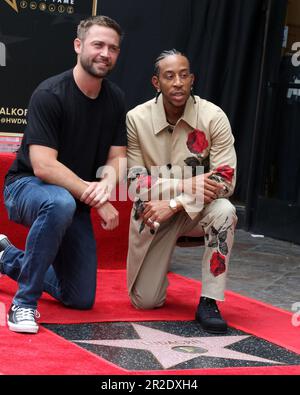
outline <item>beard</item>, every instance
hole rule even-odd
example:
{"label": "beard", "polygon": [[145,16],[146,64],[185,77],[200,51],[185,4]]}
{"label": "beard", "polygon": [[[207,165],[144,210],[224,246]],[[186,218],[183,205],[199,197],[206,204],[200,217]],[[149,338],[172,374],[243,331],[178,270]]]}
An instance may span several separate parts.
{"label": "beard", "polygon": [[97,63],[87,59],[83,57],[80,57],[80,63],[83,69],[91,76],[97,78],[103,78],[105,77],[111,72],[112,68],[110,64],[108,64],[108,67],[103,66],[103,68],[97,66]]}

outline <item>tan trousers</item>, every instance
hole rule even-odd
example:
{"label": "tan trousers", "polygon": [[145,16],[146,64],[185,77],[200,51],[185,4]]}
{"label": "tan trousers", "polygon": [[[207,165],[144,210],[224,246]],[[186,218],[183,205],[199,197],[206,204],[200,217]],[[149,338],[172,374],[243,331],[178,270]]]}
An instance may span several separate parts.
{"label": "tan trousers", "polygon": [[135,258],[140,255],[130,248],[134,248],[134,242],[129,239],[129,251],[127,265],[129,295],[132,303],[136,308],[149,309],[162,306],[166,299],[166,292],[168,284],[167,275],[173,251],[176,245],[177,238],[183,235],[205,235],[205,249],[202,262],[202,295],[217,300],[224,300],[224,296],[229,260],[234,238],[234,231],[237,221],[235,207],[226,199],[220,198],[207,205],[193,221],[185,212],[178,213],[161,225],[150,244],[142,262],[136,262]]}

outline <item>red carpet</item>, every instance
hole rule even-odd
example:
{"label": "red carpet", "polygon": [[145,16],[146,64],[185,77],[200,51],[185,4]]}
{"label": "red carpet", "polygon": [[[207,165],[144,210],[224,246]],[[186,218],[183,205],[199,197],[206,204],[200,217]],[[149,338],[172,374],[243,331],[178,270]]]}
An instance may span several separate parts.
{"label": "red carpet", "polygon": [[[200,289],[200,285],[175,274],[170,274],[169,277],[171,284],[169,288],[168,299],[165,307],[161,309],[156,309],[147,311],[137,310],[132,306],[127,295],[126,286],[126,277],[125,270],[98,270],[97,297],[93,310],[87,311],[81,311],[65,308],[59,303],[48,295],[44,293],[38,308],[41,314],[41,322],[46,323],[60,323],[64,324],[90,322],[126,321],[169,320],[188,320],[193,319],[195,307],[199,299]],[[7,309],[16,290],[16,283],[7,277],[1,279],[1,301],[5,302]]]}
{"label": "red carpet", "polygon": [[[188,321],[194,319],[194,314],[201,290],[201,283],[170,273],[167,303],[163,308],[150,311],[139,311],[131,306],[126,290],[126,270],[110,270],[114,269],[124,269],[128,242],[128,224],[131,202],[118,202],[114,204],[120,210],[120,226],[115,232],[106,232],[102,230],[96,212],[92,213],[93,223],[97,244],[100,270],[98,274],[97,298],[94,309],[90,311],[79,311],[65,308],[47,295],[43,295],[39,305],[42,323],[70,323],[126,321]],[[0,303],[0,375],[67,375],[142,374],[146,372],[126,371],[93,354],[41,327],[40,332],[34,336],[12,333],[6,328],[4,306]],[[226,303],[221,305],[221,309],[230,326],[269,341],[296,353],[300,354],[300,329],[291,325],[292,314],[231,292],[226,292]],[[147,372],[147,374],[160,375],[164,374],[221,375],[263,375],[300,374],[300,366],[267,366],[261,367],[228,368],[220,369],[199,369],[179,371],[172,370]],[[0,195],[0,233],[7,234],[13,243],[20,248],[24,247],[27,229],[9,221],[3,203],[2,193]],[[0,301],[4,303],[7,309],[16,290],[16,283],[5,277],[0,279]],[[0,189],[5,174],[15,155],[0,154]]]}
{"label": "red carpet", "polygon": [[92,210],[92,219],[97,246],[98,262],[98,267],[102,269],[124,269],[126,260],[128,245],[128,238],[129,220],[132,203],[129,201],[125,202],[112,202],[119,212],[120,220],[120,224],[118,228],[111,232],[105,231],[101,228],[100,219],[96,211]]}
{"label": "red carpet", "polygon": [[11,332],[6,328],[0,326],[0,347],[1,351],[0,368],[0,375],[84,375],[107,374],[124,374],[121,369],[101,359],[95,355],[67,341],[47,330],[43,328],[39,331],[38,335],[30,336],[15,333]]}
{"label": "red carpet", "polygon": [[[126,292],[124,270],[105,270],[99,272],[100,279],[98,284],[96,305],[92,311],[81,312],[64,308],[47,296],[42,298],[39,308],[41,315],[41,322],[54,323],[102,322],[116,321],[193,320],[195,307],[200,293],[200,283],[172,273],[169,274],[170,286],[168,292],[168,300],[164,308],[150,311],[138,311],[130,305]],[[0,344],[1,350],[0,373],[5,374],[140,374],[144,372],[127,372],[59,337],[46,329],[42,328],[38,335],[32,336],[10,333],[6,327],[0,327]],[[293,327],[291,323],[292,314],[231,292],[226,292],[226,301],[221,307],[223,314],[230,326],[244,331],[300,354],[300,343],[299,328]],[[153,371],[149,374],[287,374],[300,374],[300,366],[270,366],[264,367],[212,369],[199,369],[180,371]],[[14,283],[8,279],[1,279],[1,298],[8,305],[15,288]],[[51,343],[51,347],[46,346]]]}

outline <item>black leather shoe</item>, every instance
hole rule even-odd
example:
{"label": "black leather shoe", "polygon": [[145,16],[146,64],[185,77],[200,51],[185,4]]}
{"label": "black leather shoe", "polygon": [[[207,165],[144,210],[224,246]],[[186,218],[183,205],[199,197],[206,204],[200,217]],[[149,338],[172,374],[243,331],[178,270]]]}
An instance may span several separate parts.
{"label": "black leather shoe", "polygon": [[209,333],[216,334],[225,334],[227,331],[227,323],[222,317],[219,311],[216,301],[213,299],[205,297],[201,297],[196,313],[195,318],[201,325],[203,329]]}

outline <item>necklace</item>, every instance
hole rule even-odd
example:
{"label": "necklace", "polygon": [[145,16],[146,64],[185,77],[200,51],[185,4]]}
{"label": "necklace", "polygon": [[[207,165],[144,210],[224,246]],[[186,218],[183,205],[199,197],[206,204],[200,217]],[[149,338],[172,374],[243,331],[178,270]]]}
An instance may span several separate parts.
{"label": "necklace", "polygon": [[173,125],[169,124],[167,128],[167,129],[169,133],[173,133],[173,132],[175,125]]}
{"label": "necklace", "polygon": [[168,132],[171,133],[172,133],[175,127],[175,124],[173,124],[167,119],[168,124],[169,124],[167,128]]}

